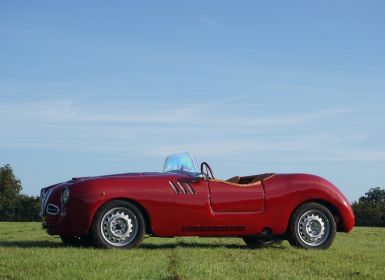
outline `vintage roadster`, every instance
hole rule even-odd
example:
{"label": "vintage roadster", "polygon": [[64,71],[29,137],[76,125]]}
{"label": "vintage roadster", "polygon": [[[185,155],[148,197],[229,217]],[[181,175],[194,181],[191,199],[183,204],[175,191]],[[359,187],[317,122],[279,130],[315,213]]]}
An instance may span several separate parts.
{"label": "vintage roadster", "polygon": [[168,156],[165,162],[163,172],[128,173],[104,176],[74,178],[66,182],[41,189],[41,215],[43,219],[43,226],[50,235],[59,235],[64,243],[70,244],[88,242],[97,247],[108,248],[132,248],[140,245],[145,235],[161,237],[190,236],[241,237],[250,248],[267,246],[287,239],[293,246],[311,249],[327,249],[332,243],[337,231],[350,232],[354,225],[354,214],[348,201],[334,185],[322,178],[313,175],[301,174],[278,174],[270,173],[248,176],[236,176],[226,180],[216,179],[209,164],[203,161],[198,172],[194,157],[187,153],[181,153]]}

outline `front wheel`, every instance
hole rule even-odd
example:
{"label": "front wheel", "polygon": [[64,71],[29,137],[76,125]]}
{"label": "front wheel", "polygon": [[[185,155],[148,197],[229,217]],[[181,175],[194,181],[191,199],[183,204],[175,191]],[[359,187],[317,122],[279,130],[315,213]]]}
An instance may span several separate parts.
{"label": "front wheel", "polygon": [[134,204],[123,200],[116,200],[110,202],[103,206],[100,209],[95,216],[91,229],[91,238],[93,243],[96,247],[107,248],[122,248],[127,249],[136,247],[140,245],[143,239],[145,232],[145,225],[142,213]]}
{"label": "front wheel", "polygon": [[336,224],[333,216],[329,210],[324,206],[320,204],[311,202],[312,203],[305,203],[295,210],[290,220],[289,229],[289,241],[292,246],[308,249],[326,249],[330,247],[334,240],[336,233]]}

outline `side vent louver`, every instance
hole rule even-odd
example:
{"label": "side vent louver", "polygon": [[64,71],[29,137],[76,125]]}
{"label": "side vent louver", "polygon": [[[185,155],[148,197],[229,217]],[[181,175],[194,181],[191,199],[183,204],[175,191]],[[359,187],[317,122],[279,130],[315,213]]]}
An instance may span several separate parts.
{"label": "side vent louver", "polygon": [[189,190],[191,194],[195,194],[195,191],[190,184],[191,183],[186,182],[185,184]]}
{"label": "side vent louver", "polygon": [[184,194],[187,194],[187,192],[183,185],[178,181],[177,180],[177,184]]}
{"label": "side vent louver", "polygon": [[193,225],[189,226],[183,226],[182,229],[183,232],[240,232],[245,231],[246,226],[242,225]]}
{"label": "side vent louver", "polygon": [[177,194],[181,194],[190,195],[188,194],[194,195],[196,194],[195,190],[193,188],[190,183],[186,182],[182,183],[183,182],[176,181],[176,184],[171,181],[169,181],[169,184],[173,191]]}
{"label": "side vent louver", "polygon": [[176,194],[179,194],[179,192],[177,188],[174,184],[173,182],[169,181],[169,183],[171,187]]}

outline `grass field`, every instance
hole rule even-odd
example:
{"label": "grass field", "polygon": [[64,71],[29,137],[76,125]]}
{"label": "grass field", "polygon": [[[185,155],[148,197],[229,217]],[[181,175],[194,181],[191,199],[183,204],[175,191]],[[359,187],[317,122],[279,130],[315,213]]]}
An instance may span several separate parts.
{"label": "grass field", "polygon": [[330,279],[334,278],[351,279],[385,279],[385,228],[355,228],[351,234],[338,234],[332,247],[325,251],[309,251],[292,248],[287,242],[272,248],[251,250],[246,248],[240,238],[175,238],[171,239],[147,238],[140,248],[131,250],[102,250],[90,248],[79,248],[63,246],[60,239],[49,236],[41,229],[39,223],[0,223],[0,279],[189,279]]}

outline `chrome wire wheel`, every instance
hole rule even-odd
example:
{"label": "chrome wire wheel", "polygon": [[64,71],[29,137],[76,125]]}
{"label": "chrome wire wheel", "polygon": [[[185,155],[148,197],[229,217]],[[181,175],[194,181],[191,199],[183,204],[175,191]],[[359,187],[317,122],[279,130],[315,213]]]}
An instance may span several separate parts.
{"label": "chrome wire wheel", "polygon": [[309,210],[301,215],[299,219],[298,218],[298,223],[297,227],[298,235],[302,242],[311,247],[317,247],[323,244],[327,241],[330,234],[330,224],[329,220],[325,214],[321,211],[317,210]]}
{"label": "chrome wire wheel", "polygon": [[106,212],[101,220],[100,227],[100,231],[104,240],[112,246],[121,247],[125,246],[131,242],[136,236],[138,231],[138,222],[137,218],[133,212],[128,209],[124,207],[117,207],[113,208]]}

